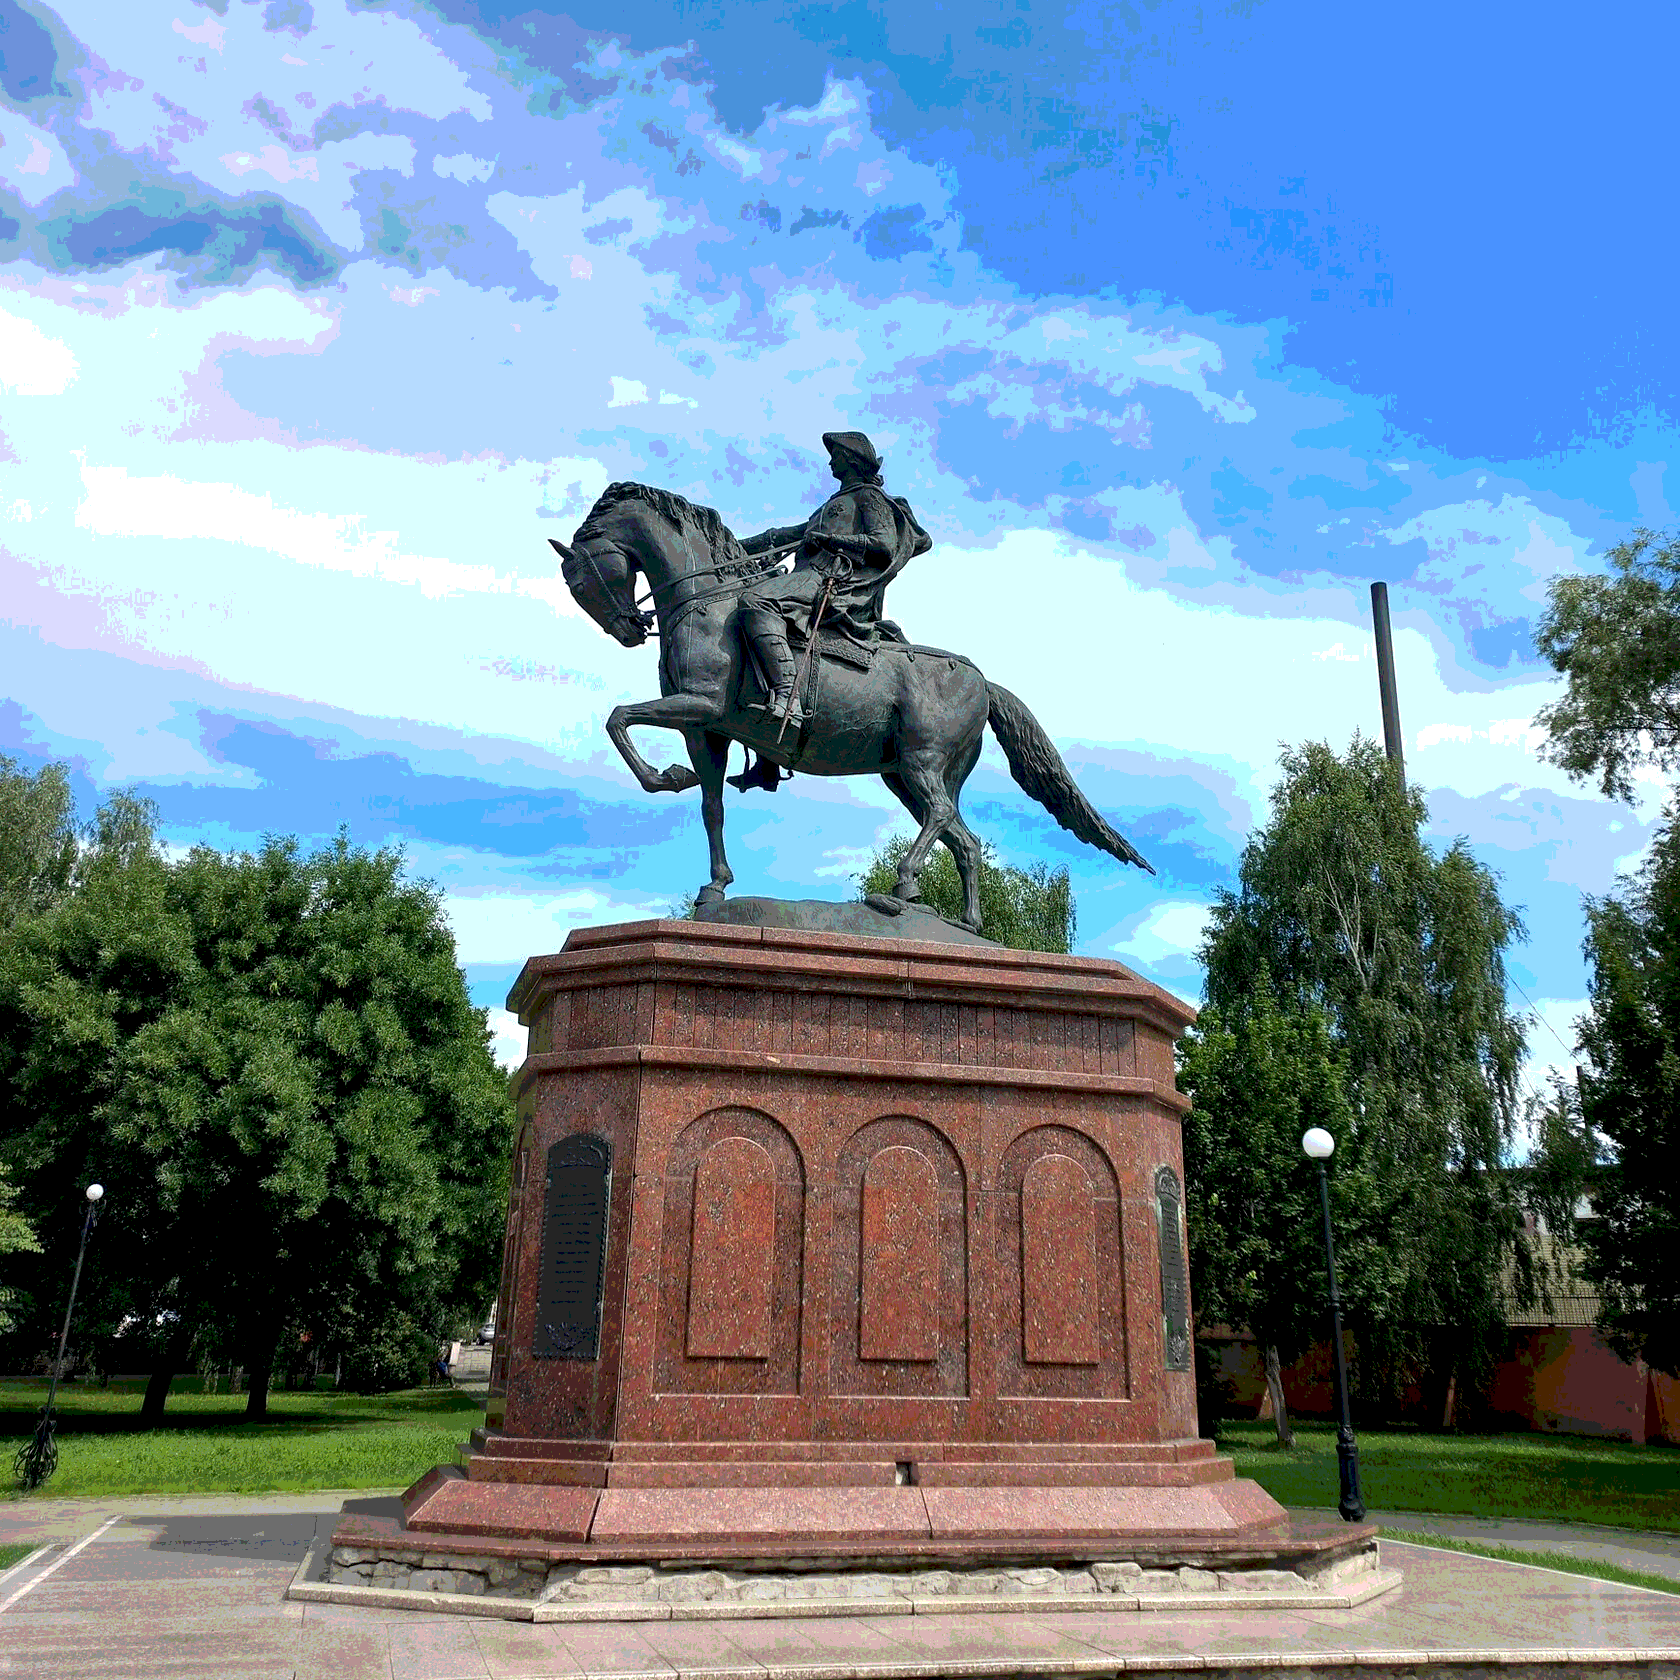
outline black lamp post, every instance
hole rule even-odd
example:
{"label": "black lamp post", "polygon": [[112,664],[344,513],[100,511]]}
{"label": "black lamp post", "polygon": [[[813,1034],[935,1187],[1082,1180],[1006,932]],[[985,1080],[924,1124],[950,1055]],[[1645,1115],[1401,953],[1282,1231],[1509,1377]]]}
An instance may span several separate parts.
{"label": "black lamp post", "polygon": [[1317,1166],[1321,1192],[1340,1419],[1337,1436],[1340,1485],[1339,1511],[1345,1520],[1356,1523],[1366,1516],[1359,1485],[1358,1449],[1352,1426],[1342,1325],[1341,1304],[1334,1259],[1330,1196],[1325,1162],[1334,1151],[1334,1138],[1326,1129],[1313,1127],[1302,1136],[1302,1148]]}
{"label": "black lamp post", "polygon": [[25,1491],[37,1488],[50,1478],[57,1466],[54,1411],[57,1387],[62,1373],[67,1340],[89,1236],[105,1191],[99,1183],[92,1183],[86,1189],[87,1209],[82,1229],[80,1246],[47,1400],[33,1435],[18,1451],[14,1463],[16,1478]]}

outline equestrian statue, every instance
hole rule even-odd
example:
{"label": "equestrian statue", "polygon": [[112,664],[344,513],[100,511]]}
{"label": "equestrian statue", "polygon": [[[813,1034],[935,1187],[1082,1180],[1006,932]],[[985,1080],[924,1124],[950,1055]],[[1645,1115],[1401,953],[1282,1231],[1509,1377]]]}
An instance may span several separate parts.
{"label": "equestrian statue", "polygon": [[[1015,781],[1079,839],[1152,873],[1154,868],[1088,803],[1050,739],[1027,708],[962,655],[912,644],[883,613],[885,588],[907,563],[933,546],[905,500],[885,493],[876,449],[861,432],[829,432],[822,437],[839,487],[808,521],[737,540],[715,511],[653,486],[615,482],[601,495],[568,546],[551,538],[572,596],[597,624],[627,647],[659,635],[661,698],[614,708],[607,732],[641,785],[648,792],[682,792],[699,785],[712,871],[697,904],[720,901],[734,879],[725,854],[723,791],[732,741],[757,755],[729,785],[771,791],[792,771],[824,776],[879,774],[920,826],[883,908],[898,910],[918,903],[918,879],[934,844],[943,839],[955,859],[964,894],[963,925],[980,934],[979,843],[958,810],[961,789],[976,764],[988,721],[1002,746]],[[655,768],[638,752],[629,732],[639,725],[677,730],[685,739],[692,767]],[[647,586],[648,611],[637,602],[638,574]]]}

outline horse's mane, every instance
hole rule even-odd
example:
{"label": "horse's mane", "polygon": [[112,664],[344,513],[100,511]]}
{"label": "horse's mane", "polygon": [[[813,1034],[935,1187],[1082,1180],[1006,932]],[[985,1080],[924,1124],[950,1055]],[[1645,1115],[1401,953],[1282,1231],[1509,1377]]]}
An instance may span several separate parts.
{"label": "horse's mane", "polygon": [[641,501],[673,524],[696,531],[717,560],[730,558],[730,545],[739,546],[715,509],[693,503],[673,492],[641,483],[624,481],[611,483],[597,500],[574,536],[573,543],[590,538],[601,519],[626,501]]}

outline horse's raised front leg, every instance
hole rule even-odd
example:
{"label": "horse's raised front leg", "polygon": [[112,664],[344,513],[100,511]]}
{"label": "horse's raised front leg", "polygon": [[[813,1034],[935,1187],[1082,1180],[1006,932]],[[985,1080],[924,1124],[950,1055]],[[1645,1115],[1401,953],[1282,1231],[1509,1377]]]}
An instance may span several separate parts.
{"label": "horse's raised front leg", "polygon": [[676,693],[654,700],[616,707],[610,714],[606,726],[609,736],[645,792],[683,792],[696,786],[700,778],[687,766],[673,765],[663,770],[656,769],[637,751],[629,732],[635,726],[661,727],[682,732],[714,722],[722,713],[718,701],[703,695]]}
{"label": "horse's raised front leg", "polygon": [[724,840],[724,782],[731,742],[728,736],[693,728],[686,732],[690,756],[702,790],[702,814],[709,845],[711,874],[709,883],[697,893],[697,905],[721,901],[734,878],[727,861]]}

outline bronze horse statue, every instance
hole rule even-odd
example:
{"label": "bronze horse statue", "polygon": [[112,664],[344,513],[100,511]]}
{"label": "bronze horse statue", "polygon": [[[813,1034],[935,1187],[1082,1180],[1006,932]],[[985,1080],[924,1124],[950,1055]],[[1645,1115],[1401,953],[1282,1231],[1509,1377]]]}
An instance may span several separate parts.
{"label": "bronze horse statue", "polygon": [[[661,641],[660,698],[614,708],[606,723],[609,735],[644,790],[679,793],[699,784],[712,870],[697,902],[720,901],[733,878],[725,853],[723,791],[731,741],[754,750],[772,777],[783,768],[821,776],[880,775],[920,827],[899,866],[893,898],[907,906],[919,898],[918,878],[936,841],[943,839],[955,858],[964,893],[963,924],[980,933],[979,872],[981,846],[960,815],[959,793],[978,760],[985,725],[990,722],[1017,783],[1080,840],[1153,873],[1153,867],[1088,803],[1050,739],[1025,705],[961,656],[883,638],[872,650],[822,637],[807,664],[806,721],[784,737],[761,709],[746,709],[756,681],[733,619],[738,596],[776,565],[776,556],[749,556],[715,511],[653,486],[618,482],[605,489],[568,546],[553,539],[570,593],[593,621],[627,647],[643,644],[655,622]],[[629,732],[639,725],[677,730],[685,739],[692,767],[655,768],[638,752]],[[638,573],[651,591],[652,612],[640,610],[635,589]]]}

